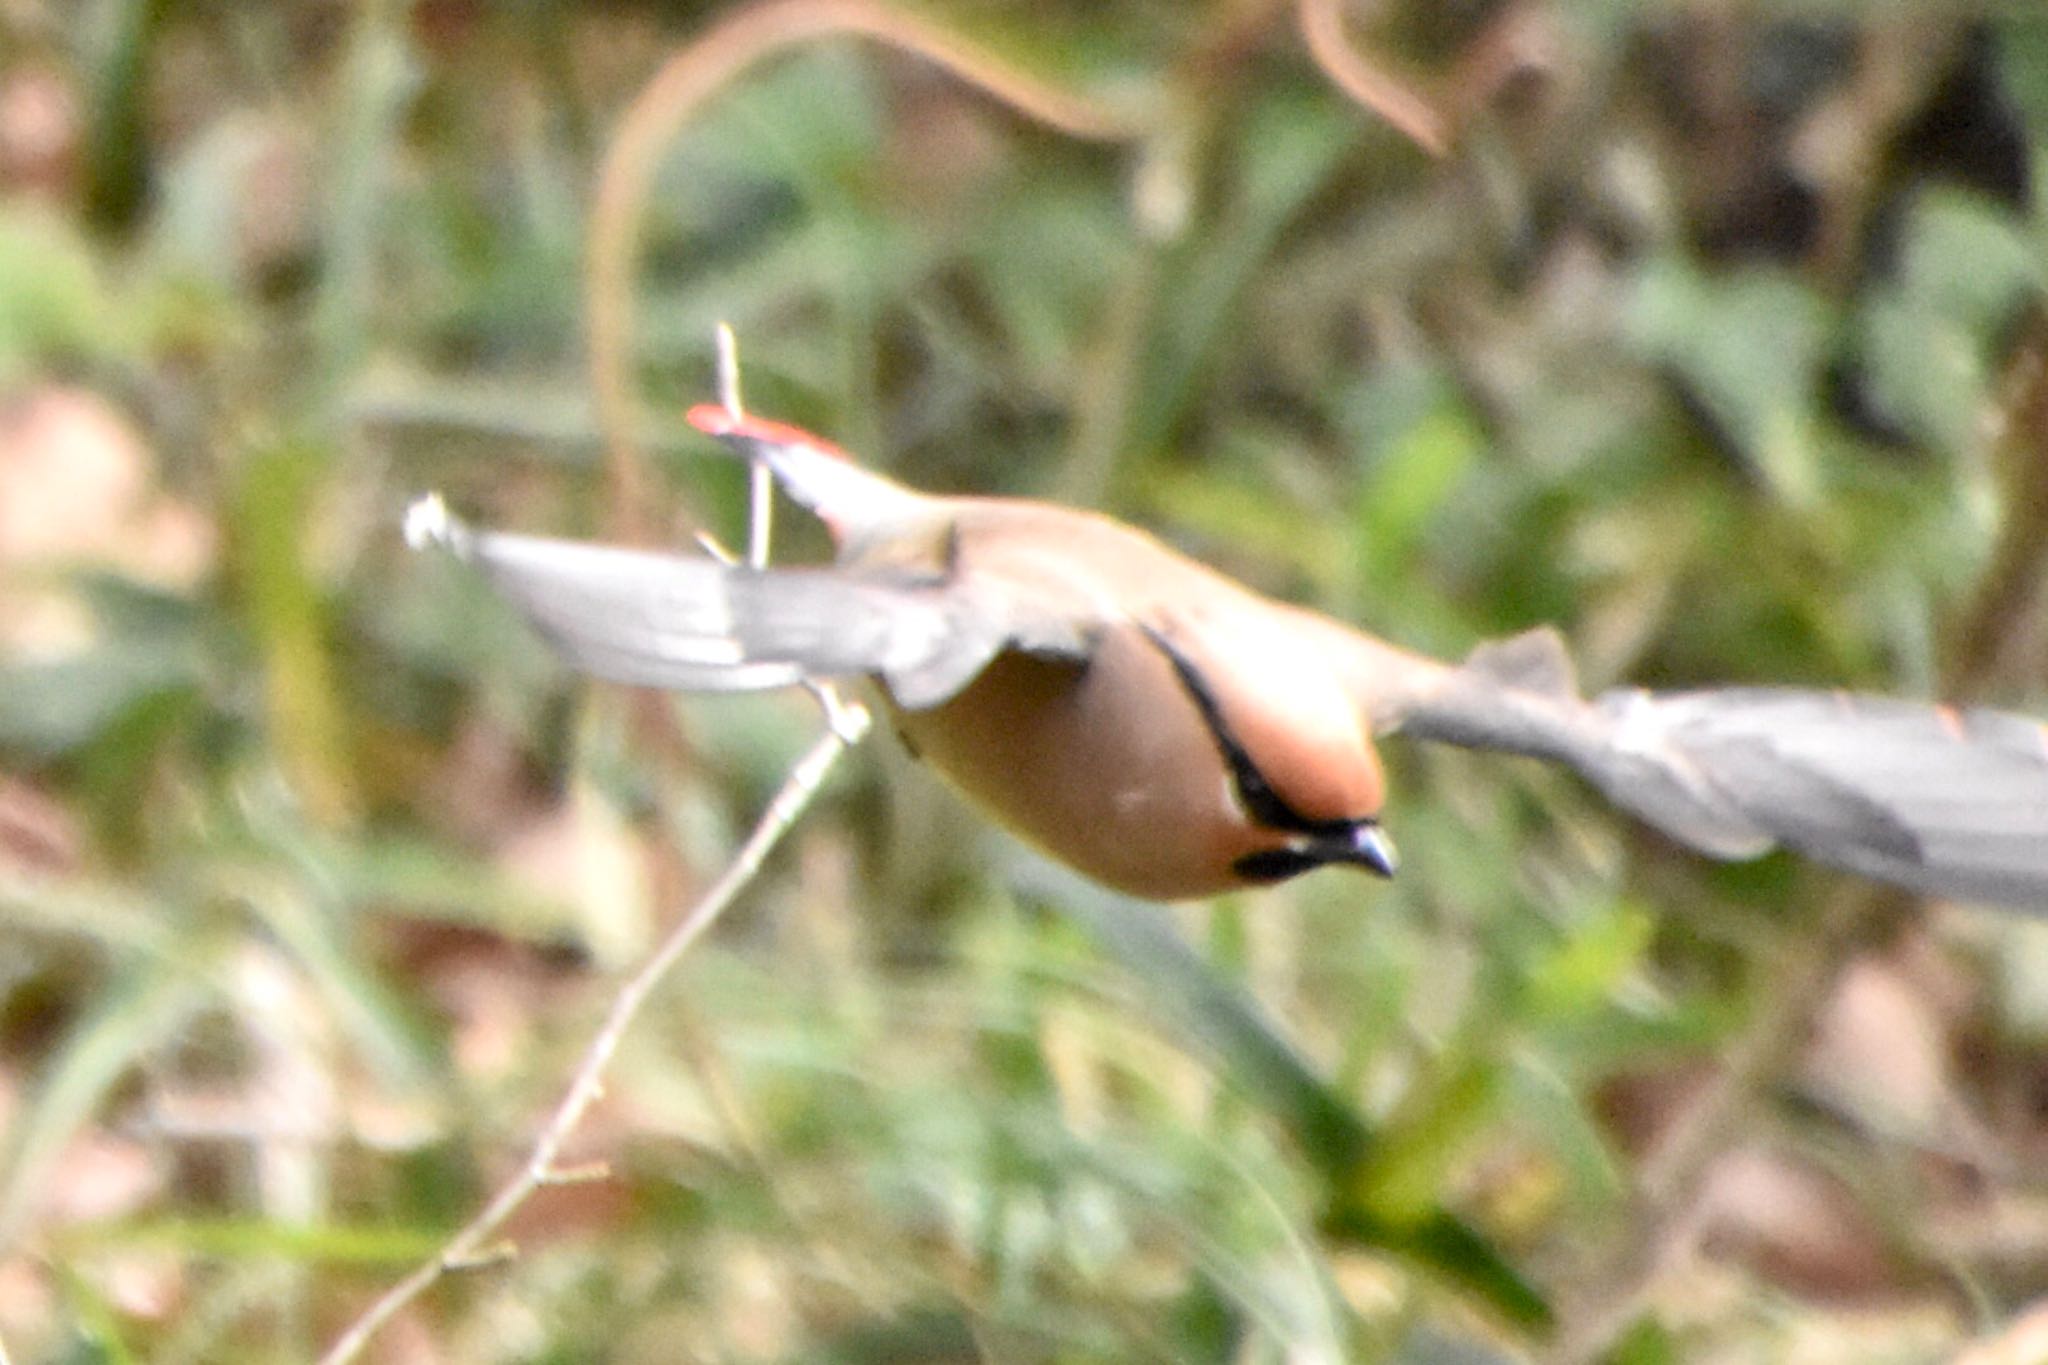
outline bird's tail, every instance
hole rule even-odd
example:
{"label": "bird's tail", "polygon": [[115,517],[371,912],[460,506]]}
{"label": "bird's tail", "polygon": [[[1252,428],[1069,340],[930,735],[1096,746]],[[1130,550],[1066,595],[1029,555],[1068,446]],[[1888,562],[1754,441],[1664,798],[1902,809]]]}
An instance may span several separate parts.
{"label": "bird's tail", "polygon": [[859,465],[847,452],[829,441],[790,424],[738,414],[716,404],[698,404],[685,415],[694,427],[717,438],[730,452],[766,465],[786,494],[823,520],[841,547],[900,532],[916,524],[933,502],[922,494]]}

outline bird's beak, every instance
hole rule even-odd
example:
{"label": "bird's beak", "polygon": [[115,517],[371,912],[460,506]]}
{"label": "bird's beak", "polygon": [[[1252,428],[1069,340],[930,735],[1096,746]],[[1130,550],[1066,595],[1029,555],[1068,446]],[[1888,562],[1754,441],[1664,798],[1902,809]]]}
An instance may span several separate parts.
{"label": "bird's beak", "polygon": [[1399,857],[1391,838],[1376,824],[1362,822],[1351,830],[1349,848],[1345,859],[1370,869],[1382,877],[1393,878],[1399,868]]}

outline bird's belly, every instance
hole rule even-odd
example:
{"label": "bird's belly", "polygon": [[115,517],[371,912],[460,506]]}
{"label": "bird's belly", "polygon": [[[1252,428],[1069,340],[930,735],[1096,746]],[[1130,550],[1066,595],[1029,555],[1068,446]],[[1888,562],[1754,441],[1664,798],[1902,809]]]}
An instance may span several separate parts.
{"label": "bird's belly", "polygon": [[1275,843],[1275,835],[1247,823],[1213,735],[1161,656],[1133,632],[1111,634],[1086,669],[1014,653],[999,657],[967,689],[940,707],[898,714],[899,727],[915,750],[985,812],[1029,841],[1107,886],[1149,899],[1180,899],[1213,894],[1245,884],[1231,866],[1240,856]]}

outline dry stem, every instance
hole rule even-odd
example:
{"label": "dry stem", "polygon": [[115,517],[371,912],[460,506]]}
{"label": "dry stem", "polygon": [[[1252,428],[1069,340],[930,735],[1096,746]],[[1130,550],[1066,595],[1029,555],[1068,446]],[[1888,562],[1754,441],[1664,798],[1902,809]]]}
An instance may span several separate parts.
{"label": "dry stem", "polygon": [[488,1241],[540,1187],[597,1178],[599,1167],[559,1167],[558,1154],[602,1092],[604,1074],[624,1036],[664,977],[758,872],[768,853],[802,814],[842,752],[862,737],[870,720],[864,707],[844,704],[827,729],[796,764],[733,861],[671,931],[652,956],[616,996],[603,1025],[589,1045],[569,1087],[519,1172],[434,1256],[385,1293],[349,1327],[321,1359],[321,1365],[341,1365],[355,1359],[376,1332],[444,1275],[454,1270],[502,1261],[514,1253],[510,1245]]}
{"label": "dry stem", "polygon": [[767,0],[735,12],[667,60],[627,110],[600,166],[591,231],[587,307],[591,369],[600,427],[605,436],[614,532],[631,541],[644,539],[647,512],[630,363],[634,330],[632,276],[641,213],[659,157],[672,136],[714,95],[745,70],[770,54],[828,37],[858,35],[921,56],[1019,112],[1077,138],[1111,141],[1142,137],[1150,124],[1135,115],[1052,86],[1016,70],[933,23],[870,0]]}
{"label": "dry stem", "polygon": [[[610,1169],[602,1162],[560,1165],[558,1155],[603,1091],[603,1076],[629,1028],[666,975],[757,874],[769,852],[802,815],[840,755],[863,738],[872,720],[865,706],[844,700],[830,683],[813,680],[806,684],[823,710],[827,729],[793,767],[746,841],[717,880],[678,921],[640,970],[622,987],[574,1073],[569,1087],[519,1170],[440,1251],[377,1299],[322,1356],[320,1365],[341,1365],[356,1358],[377,1331],[446,1274],[500,1264],[518,1254],[510,1240],[489,1241],[539,1188],[608,1179]],[[750,519],[749,567],[764,568],[769,552],[771,491],[757,463]],[[742,415],[736,347],[730,326],[721,324],[717,335],[720,401],[737,417]],[[730,564],[733,557],[702,536],[712,551]]]}
{"label": "dry stem", "polygon": [[1346,35],[1339,0],[1300,0],[1297,13],[1299,27],[1310,55],[1328,79],[1342,91],[1387,122],[1433,156],[1443,156],[1450,147],[1450,134],[1445,118],[1417,92],[1367,59]]}

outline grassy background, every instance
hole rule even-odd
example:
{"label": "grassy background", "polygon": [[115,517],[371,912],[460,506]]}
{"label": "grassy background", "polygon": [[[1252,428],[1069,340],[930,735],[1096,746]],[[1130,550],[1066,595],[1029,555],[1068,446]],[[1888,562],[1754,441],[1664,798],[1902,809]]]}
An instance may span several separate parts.
{"label": "grassy background", "polygon": [[[817,723],[801,696],[639,702],[568,678],[468,574],[401,549],[397,509],[431,487],[482,522],[603,537],[611,527],[586,355],[585,263],[595,169],[633,92],[731,5],[12,0],[0,12],[0,1340],[15,1361],[304,1360],[477,1207],[518,1160],[623,973],[726,857]],[[710,393],[710,324],[738,327],[752,408],[809,425],[919,485],[1057,496],[1123,514],[1261,587],[1443,654],[1548,619],[1567,630],[1589,684],[1790,681],[1981,698],[2048,716],[2048,617],[2034,600],[2048,511],[2039,135],[2048,125],[2048,24],[2022,3],[1395,4],[1352,35],[1463,112],[1458,150],[1434,161],[1342,95],[1306,53],[1283,3],[933,3],[917,11],[1044,79],[1146,112],[1142,146],[1065,140],[900,54],[829,41],[763,64],[671,143],[641,217],[632,353],[656,470],[642,515],[673,537],[689,514],[736,537],[745,490],[675,416]],[[515,1224],[518,1258],[446,1281],[372,1348],[386,1361],[1495,1361],[1593,1339],[1624,1361],[1933,1361],[2000,1332],[2016,1361],[2048,1270],[2048,926],[1948,905],[1875,923],[1853,887],[1784,859],[1715,868],[1625,825],[1569,779],[1523,764],[1390,746],[1403,876],[1390,886],[1335,872],[1203,907],[1138,911],[1048,878],[880,737],[852,758],[740,906],[662,992],[575,1147],[617,1178],[543,1193]],[[1675,1195],[1643,1180],[1720,1058],[1753,1049],[1789,1028]],[[790,517],[787,553],[820,545]]]}

